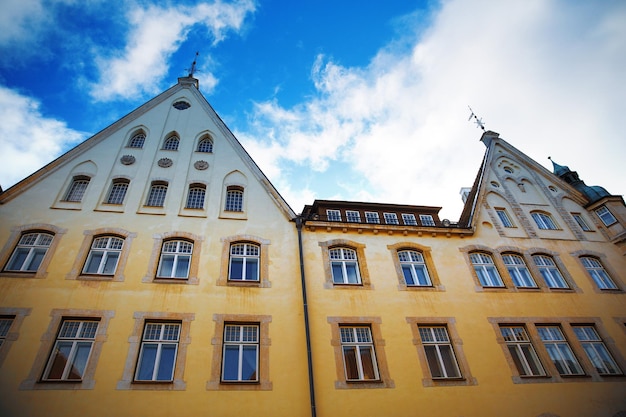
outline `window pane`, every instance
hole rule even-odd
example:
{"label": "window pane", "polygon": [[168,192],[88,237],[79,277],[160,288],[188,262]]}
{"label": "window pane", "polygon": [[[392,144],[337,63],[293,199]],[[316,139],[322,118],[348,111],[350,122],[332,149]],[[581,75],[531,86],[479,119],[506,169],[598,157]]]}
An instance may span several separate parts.
{"label": "window pane", "polygon": [[424,345],[424,348],[426,355],[430,371],[433,378],[440,378],[444,377],[444,374],[440,364],[436,348],[436,345]]}
{"label": "window pane", "polygon": [[160,361],[157,373],[156,380],[163,380],[167,381],[172,380],[176,356],[176,344],[161,344],[161,352]]}
{"label": "window pane", "polygon": [[92,273],[94,274],[98,272],[98,269],[103,256],[103,252],[95,251],[91,251],[90,256],[85,267],[84,273]]}
{"label": "window pane", "polygon": [[225,345],[224,350],[223,375],[223,380],[230,381],[237,381],[238,379],[239,348],[239,346],[235,346]]}
{"label": "window pane", "polygon": [[231,258],[231,264],[230,279],[235,280],[242,280],[243,278],[243,258]]}
{"label": "window pane", "polygon": [[29,263],[25,269],[27,271],[37,271],[46,253],[47,249],[46,249],[37,248],[33,250],[33,255]]}
{"label": "window pane", "polygon": [[70,355],[73,342],[57,342],[54,353],[54,357],[50,369],[48,373],[47,379],[62,379],[63,373],[65,369]]}
{"label": "window pane", "polygon": [[188,256],[178,255],[175,277],[178,278],[184,278],[188,277],[188,274],[190,262],[190,256]]}
{"label": "window pane", "polygon": [[29,249],[25,248],[17,248],[14,254],[12,259],[7,268],[9,270],[19,271],[24,263],[30,251]]}
{"label": "window pane", "polygon": [[246,280],[258,280],[258,260],[253,258],[247,258],[246,261]]}
{"label": "window pane", "polygon": [[161,264],[159,272],[159,276],[162,277],[171,277],[172,275],[173,268],[174,262],[174,256],[172,255],[162,255],[161,260]]}
{"label": "window pane", "polygon": [[409,285],[416,285],[416,283],[412,275],[411,266],[409,265],[404,265],[403,264],[402,269],[406,284]]}
{"label": "window pane", "polygon": [[104,266],[102,273],[105,274],[114,274],[119,256],[119,252],[110,252],[108,255],[106,260]]}
{"label": "window pane", "polygon": [[355,263],[346,263],[347,282],[352,284],[356,284],[359,283],[358,278],[357,271],[357,267]]}
{"label": "window pane", "polygon": [[346,373],[346,380],[358,380],[359,376],[356,355],[356,346],[344,346],[343,348]]}
{"label": "window pane", "polygon": [[332,262],[331,265],[333,277],[333,282],[336,283],[343,283],[343,276],[342,263],[338,262]]}
{"label": "window pane", "polygon": [[363,371],[363,379],[368,380],[373,380],[377,379],[372,351],[372,348],[368,346],[364,347],[359,348],[361,359]]}
{"label": "window pane", "polygon": [[257,381],[257,346],[244,345],[243,348],[242,378],[242,380],[249,381]]}
{"label": "window pane", "polygon": [[453,378],[460,377],[460,375],[452,349],[451,345],[439,345],[440,352],[442,359],[443,364],[445,368],[447,378]]}
{"label": "window pane", "polygon": [[143,343],[142,348],[140,363],[138,367],[137,380],[152,380],[153,375],[154,371],[157,353],[158,345],[153,343]]}
{"label": "window pane", "polygon": [[78,380],[82,379],[87,362],[90,353],[92,342],[78,342],[77,345],[75,356],[73,360],[73,365],[67,378],[68,379],[73,379]]}

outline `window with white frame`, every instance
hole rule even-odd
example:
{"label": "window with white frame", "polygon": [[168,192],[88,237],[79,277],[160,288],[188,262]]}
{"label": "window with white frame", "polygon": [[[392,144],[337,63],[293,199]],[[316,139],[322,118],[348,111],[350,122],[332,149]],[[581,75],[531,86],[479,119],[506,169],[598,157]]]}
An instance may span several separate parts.
{"label": "window with white frame", "polygon": [[123,204],[123,202],[129,186],[129,181],[124,179],[117,179],[112,182],[110,190],[106,200],[106,204],[112,204],[119,205]]}
{"label": "window with white frame", "polygon": [[417,226],[417,221],[414,214],[408,213],[402,213],[402,215],[403,223],[406,225]]}
{"label": "window with white frame", "polygon": [[519,255],[508,253],[501,256],[515,286],[521,288],[536,288],[537,285],[529,271],[523,258]]}
{"label": "window with white frame", "polygon": [[370,328],[365,326],[339,326],[346,381],[366,381],[379,380],[379,375],[374,346]]}
{"label": "window with white frame", "polygon": [[534,262],[543,278],[546,284],[550,288],[569,288],[569,286],[563,277],[561,273],[557,267],[554,261],[551,257],[544,255],[533,255],[532,257]]}
{"label": "window with white frame", "polygon": [[159,182],[154,182],[151,186],[149,192],[146,202],[145,206],[156,207],[163,207],[168,187],[167,183]]}
{"label": "window with white frame", "polygon": [[189,188],[186,205],[185,208],[192,209],[204,209],[204,203],[206,190],[204,185],[196,184],[192,184]]}
{"label": "window with white frame", "polygon": [[259,267],[260,249],[259,245],[248,243],[235,243],[230,246],[229,280],[242,281],[259,281]]}
{"label": "window with white frame", "polygon": [[593,257],[583,256],[580,259],[583,265],[598,287],[600,289],[613,290],[618,288],[615,283],[608,274],[598,259]]}
{"label": "window with white frame", "polygon": [[199,141],[197,149],[197,152],[210,153],[212,153],[213,149],[213,144],[212,140],[208,137],[205,137]]}
{"label": "window with white frame", "polygon": [[550,215],[545,213],[539,212],[532,212],[531,215],[539,229],[548,230],[559,230],[556,224]]}
{"label": "window with white frame", "polygon": [[420,336],[427,360],[432,379],[460,378],[461,374],[447,330],[445,326],[418,326]]}
{"label": "window with white frame", "polygon": [[396,213],[383,213],[384,219],[386,224],[398,225],[399,223],[398,218]]}
{"label": "window with white frame", "polygon": [[505,228],[513,228],[514,226],[508,215],[508,214],[505,209],[496,209],[496,212],[502,224]]}
{"label": "window with white frame", "polygon": [[601,220],[605,226],[609,226],[617,222],[617,220],[614,216],[605,205],[596,210],[595,211],[598,216]]}
{"label": "window with white frame", "polygon": [[141,132],[137,132],[137,133],[133,135],[131,139],[129,140],[128,147],[133,148],[143,148],[145,141],[146,137],[145,133]]}
{"label": "window with white frame", "polygon": [[179,144],[179,138],[176,136],[170,136],[164,143],[162,149],[165,150],[178,150]]}
{"label": "window with white frame", "polygon": [[590,231],[592,230],[580,213],[571,213],[573,217],[577,223],[581,228],[584,231]]}
{"label": "window with white frame", "polygon": [[41,380],[48,381],[81,381],[88,363],[98,326],[99,322],[96,320],[81,320],[65,319],[62,323],[43,375]]}
{"label": "window with white frame", "polygon": [[172,381],[176,362],[181,327],[180,323],[169,323],[147,322],[144,327],[135,376],[135,381]]}
{"label": "window with white frame", "polygon": [[419,216],[421,224],[424,226],[435,226],[435,223],[432,215],[428,215],[420,214]]}
{"label": "window with white frame", "polygon": [[243,212],[243,203],[244,191],[242,187],[234,186],[229,186],[226,192],[225,211],[236,212]]}
{"label": "window with white frame", "polygon": [[432,286],[432,285],[424,259],[423,254],[414,250],[402,250],[397,252],[406,285],[411,286]]}
{"label": "window with white frame", "polygon": [[327,220],[330,221],[336,221],[340,222],[342,221],[341,214],[339,210],[329,209],[327,209]]}
{"label": "window with white frame", "polygon": [[379,213],[377,212],[365,212],[366,223],[375,224],[379,224],[380,222]]}
{"label": "window with white frame", "polygon": [[601,375],[618,375],[623,373],[593,326],[589,325],[581,325],[579,326],[572,326],[575,334],[588,357],[597,371]]}
{"label": "window with white frame", "polygon": [[88,256],[83,269],[83,274],[114,275],[122,250],[124,242],[124,239],[114,236],[102,236],[94,239]]}
{"label": "window with white frame", "polygon": [[523,326],[500,326],[500,331],[513,361],[514,362],[520,376],[543,376],[546,374],[527,333]]}
{"label": "window with white frame", "polygon": [[356,251],[349,248],[333,248],[329,250],[330,265],[334,284],[361,284],[361,280],[359,270]]}
{"label": "window with white frame", "polygon": [[5,267],[5,271],[33,272],[37,271],[43,260],[54,238],[53,234],[37,232],[35,233],[27,233],[22,235],[8,262]]}
{"label": "window with white frame", "polygon": [[359,211],[346,210],[346,216],[347,222],[360,223],[361,221],[360,215]]}
{"label": "window with white frame", "polygon": [[68,189],[63,201],[72,202],[81,202],[91,178],[84,176],[78,176],[74,177]]}
{"label": "window with white frame", "polygon": [[171,278],[184,279],[188,278],[192,255],[193,253],[193,243],[182,240],[170,240],[163,243],[157,276],[159,278]]}
{"label": "window with white frame", "polygon": [[469,254],[470,260],[480,283],[484,287],[503,287],[504,285],[502,280],[494,264],[492,257],[486,253],[477,252]]}
{"label": "window with white frame", "polygon": [[259,326],[256,324],[225,324],[224,329],[222,375],[221,380],[224,382],[255,382],[259,380]]}
{"label": "window with white frame", "polygon": [[537,330],[542,341],[551,359],[560,375],[583,375],[584,371],[572,351],[559,326],[537,326]]}
{"label": "window with white frame", "polygon": [[0,347],[3,345],[6,338],[15,318],[16,317],[8,317],[4,316],[6,317],[0,317]]}

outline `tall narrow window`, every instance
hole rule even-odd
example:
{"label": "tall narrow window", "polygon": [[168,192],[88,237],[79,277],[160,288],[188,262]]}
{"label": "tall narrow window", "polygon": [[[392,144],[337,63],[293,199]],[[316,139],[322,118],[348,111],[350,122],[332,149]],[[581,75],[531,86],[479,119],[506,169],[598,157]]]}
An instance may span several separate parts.
{"label": "tall narrow window", "polygon": [[533,346],[523,326],[501,326],[500,330],[507,346],[512,359],[515,364],[520,376],[544,376],[545,372],[541,364]]}
{"label": "tall narrow window", "polygon": [[525,288],[536,288],[537,286],[530,273],[522,257],[514,254],[503,254],[502,257],[509,273],[516,287]]}
{"label": "tall narrow window", "polygon": [[420,214],[419,217],[420,217],[420,221],[423,226],[435,226],[435,223],[432,215],[426,215]]}
{"label": "tall narrow window", "polygon": [[608,209],[607,207],[603,206],[602,206],[595,211],[598,216],[601,220],[605,226],[609,226],[617,222],[617,220],[614,216]]}
{"label": "tall narrow window", "polygon": [[133,148],[143,148],[146,137],[146,135],[142,132],[138,132],[129,140],[128,147]]}
{"label": "tall narrow window", "polygon": [[123,246],[124,240],[114,236],[105,236],[101,237],[95,238],[92,244],[87,260],[83,269],[83,273],[88,274],[114,275]]}
{"label": "tall narrow window", "polygon": [[585,220],[580,213],[572,213],[573,218],[574,218],[577,223],[581,228],[584,231],[591,231],[591,229]]}
{"label": "tall narrow window", "polygon": [[470,259],[480,283],[484,287],[503,287],[504,285],[496,268],[490,255],[483,253],[470,253]]}
{"label": "tall narrow window", "polygon": [[341,216],[341,214],[339,210],[334,210],[328,209],[327,212],[327,220],[330,221],[342,221]]}
{"label": "tall narrow window", "polygon": [[530,214],[537,225],[539,229],[550,230],[557,230],[558,228],[556,224],[550,215],[544,213],[538,212],[534,212]]}
{"label": "tall narrow window", "polygon": [[146,203],[146,206],[157,207],[163,207],[168,187],[166,183],[156,182],[151,185]]}
{"label": "tall narrow window", "polygon": [[162,149],[165,150],[178,150],[179,144],[179,138],[176,136],[170,136],[164,143]]}
{"label": "tall narrow window", "polygon": [[417,226],[417,221],[414,214],[408,213],[403,213],[402,215],[403,223],[406,225]]}
{"label": "tall narrow window", "polygon": [[33,272],[37,271],[49,248],[53,239],[53,235],[46,233],[29,233],[22,235],[19,241],[5,268],[8,271]]}
{"label": "tall narrow window", "polygon": [[237,243],[231,245],[230,252],[229,275],[229,280],[244,281],[259,281],[259,266],[260,248],[258,245],[250,243]]}
{"label": "tall narrow window", "polygon": [[600,289],[606,289],[610,290],[618,288],[614,281],[613,281],[605,270],[600,261],[595,258],[591,257],[581,257],[580,259],[583,265],[598,287]]}
{"label": "tall narrow window", "polygon": [[399,223],[398,218],[396,213],[383,213],[383,214],[385,221],[386,224],[398,225]]}
{"label": "tall narrow window", "polygon": [[510,228],[514,227],[512,222],[509,217],[505,209],[496,209],[496,212],[502,224],[505,228]]}
{"label": "tall narrow window", "polygon": [[145,324],[140,350],[135,379],[137,381],[172,381],[174,373],[180,332],[181,323],[154,323],[150,322]]}
{"label": "tall narrow window", "polygon": [[250,324],[241,325],[235,324],[227,324],[224,328],[223,359],[222,368],[222,381],[227,382],[255,382],[259,380],[259,326]]}
{"label": "tall narrow window", "polygon": [[160,278],[180,278],[184,279],[188,278],[193,250],[193,245],[191,242],[179,240],[173,240],[164,242],[161,253],[157,277]]}
{"label": "tall narrow window", "polygon": [[226,194],[225,211],[238,212],[243,212],[243,202],[244,192],[243,188],[235,186],[228,186]]}
{"label": "tall narrow window", "polygon": [[429,367],[432,379],[460,378],[461,374],[459,368],[448,334],[446,327],[442,326],[419,326],[419,332]]}
{"label": "tall narrow window", "polygon": [[42,379],[47,381],[54,380],[59,380],[78,381],[82,380],[90,355],[98,326],[98,321],[94,320],[68,320],[63,321],[54,346],[43,375]]}
{"label": "tall narrow window", "polygon": [[593,326],[573,326],[573,330],[587,355],[599,374],[604,375],[611,375],[622,374],[622,372],[608,350]]}
{"label": "tall narrow window", "polygon": [[411,250],[398,251],[398,256],[405,281],[408,286],[430,286],[432,285],[424,260],[422,253]]}
{"label": "tall narrow window", "polygon": [[212,153],[213,149],[213,143],[211,139],[207,137],[205,137],[199,141],[197,149],[197,152],[210,153]]}
{"label": "tall narrow window", "polygon": [[359,271],[356,251],[348,248],[333,248],[329,250],[329,255],[333,279],[333,283],[338,284],[361,284],[361,280]]}
{"label": "tall narrow window", "polygon": [[379,216],[378,212],[365,212],[366,222],[366,223],[379,224],[380,222]]}
{"label": "tall narrow window", "polygon": [[129,180],[114,180],[109,191],[106,201],[107,204],[114,204],[119,205],[123,204],[124,199],[129,185]]}
{"label": "tall narrow window", "polygon": [[567,283],[561,274],[554,261],[552,258],[544,255],[533,255],[533,260],[535,264],[538,268],[547,286],[551,288],[569,288]]}
{"label": "tall narrow window", "polygon": [[537,330],[542,341],[550,357],[558,371],[562,375],[581,375],[585,373],[573,353],[560,328],[557,326],[538,326]]}
{"label": "tall narrow window", "polygon": [[4,342],[7,337],[9,331],[14,320],[14,317],[0,317],[0,348],[4,343]]}
{"label": "tall narrow window", "polygon": [[78,176],[73,178],[72,182],[64,198],[64,201],[73,202],[81,202],[90,181],[89,177],[82,176]]}
{"label": "tall narrow window", "polygon": [[378,370],[373,342],[371,334],[371,329],[368,327],[346,327],[340,326],[340,332],[346,381],[364,381],[379,380]]}
{"label": "tall narrow window", "polygon": [[192,184],[189,188],[188,196],[187,197],[186,208],[193,209],[204,209],[205,192],[206,194],[205,186],[197,184]]}
{"label": "tall narrow window", "polygon": [[360,214],[358,211],[346,210],[346,218],[348,222],[359,223],[361,222]]}

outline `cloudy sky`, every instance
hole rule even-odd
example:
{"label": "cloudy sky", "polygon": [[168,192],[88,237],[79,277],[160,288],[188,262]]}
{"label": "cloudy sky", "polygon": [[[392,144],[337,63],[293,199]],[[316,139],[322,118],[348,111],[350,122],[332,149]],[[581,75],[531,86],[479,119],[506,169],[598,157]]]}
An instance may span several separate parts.
{"label": "cloudy sky", "polygon": [[196,51],[200,51],[197,76],[202,92],[296,212],[316,198],[442,206],[441,217],[457,220],[461,210],[460,188],[472,184],[484,152],[479,129],[469,121],[469,104],[491,130],[551,170],[548,156],[578,172],[588,185],[602,185],[613,194],[623,195],[626,190],[622,165],[626,160],[626,136],[621,129],[626,117],[626,3],[622,0],[459,0],[439,1],[401,0],[241,0],[237,1],[63,0],[0,0],[0,185],[6,189],[172,85],[189,67]]}

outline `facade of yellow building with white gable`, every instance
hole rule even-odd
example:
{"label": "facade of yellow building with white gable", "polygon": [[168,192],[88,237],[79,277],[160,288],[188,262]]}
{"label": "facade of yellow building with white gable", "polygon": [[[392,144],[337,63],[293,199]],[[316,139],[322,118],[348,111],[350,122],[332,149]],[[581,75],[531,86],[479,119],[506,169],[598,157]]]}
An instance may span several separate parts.
{"label": "facade of yellow building with white gable", "polygon": [[554,173],[547,170],[490,131],[481,138],[487,150],[473,186],[465,191],[465,208],[458,222],[438,218],[439,207],[325,200],[316,200],[296,215],[200,93],[195,78],[184,77],[177,84],[0,195],[0,416],[243,416],[496,416],[626,416],[626,207],[622,198],[583,183],[571,169],[554,163]]}

